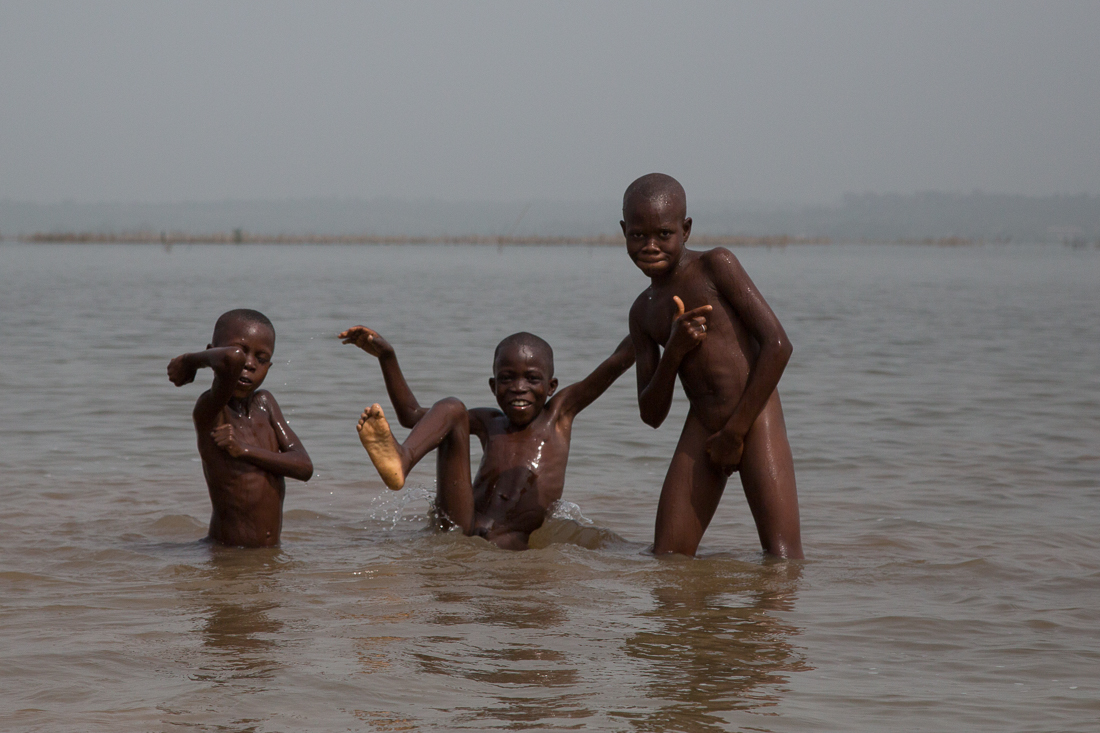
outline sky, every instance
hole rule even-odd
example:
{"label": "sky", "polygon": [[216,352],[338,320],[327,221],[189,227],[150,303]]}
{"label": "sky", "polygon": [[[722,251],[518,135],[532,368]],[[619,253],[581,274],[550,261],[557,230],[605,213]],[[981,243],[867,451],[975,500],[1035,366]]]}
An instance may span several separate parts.
{"label": "sky", "polygon": [[466,200],[614,200],[634,177],[656,170],[675,175],[695,199],[786,204],[834,202],[847,192],[909,193],[930,190],[1040,195],[1100,192],[1100,2],[850,2],[651,2],[647,0],[564,2],[210,2],[6,0],[0,3],[0,199],[31,202],[167,202],[331,197]]}

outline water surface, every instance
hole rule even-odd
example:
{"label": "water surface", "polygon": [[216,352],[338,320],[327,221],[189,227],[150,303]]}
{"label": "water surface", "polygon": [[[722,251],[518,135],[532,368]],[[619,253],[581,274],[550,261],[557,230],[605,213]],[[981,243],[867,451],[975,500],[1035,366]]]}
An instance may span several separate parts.
{"label": "water surface", "polygon": [[[578,418],[562,508],[526,553],[505,553],[478,539],[425,529],[434,464],[418,466],[404,492],[386,492],[358,443],[353,426],[363,406],[386,397],[375,361],[334,337],[356,322],[375,327],[394,343],[412,387],[424,403],[452,394],[472,405],[492,404],[487,382],[494,344],[514,330],[533,330],[554,345],[560,381],[579,380],[625,336],[627,308],[647,282],[615,247],[60,246],[0,244],[0,640],[0,728],[13,731],[166,730],[289,731],[519,729],[637,731],[1092,731],[1100,717],[1100,544],[1096,533],[1100,476],[1100,250],[1049,246],[794,246],[737,253],[782,320],[796,349],[780,387],[796,461],[807,562],[765,562],[736,480],[728,490],[696,560],[648,556],[658,492],[686,407],[680,395],[664,427],[654,432],[638,420],[632,372]],[[271,316],[279,335],[268,383],[315,462],[310,483],[288,482],[282,547],[272,550],[215,549],[201,543],[210,512],[190,422],[190,409],[210,374],[179,390],[164,375],[170,357],[206,346],[216,315],[232,307],[256,307]]]}

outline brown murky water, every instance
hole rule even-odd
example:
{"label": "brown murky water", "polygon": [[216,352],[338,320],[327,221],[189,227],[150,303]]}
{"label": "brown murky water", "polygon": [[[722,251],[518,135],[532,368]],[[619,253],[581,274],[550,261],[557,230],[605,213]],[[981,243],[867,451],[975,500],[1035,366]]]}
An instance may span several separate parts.
{"label": "brown murky water", "polygon": [[[646,282],[618,249],[449,247],[274,247],[33,246],[0,244],[0,729],[7,731],[351,731],[524,729],[634,731],[1094,731],[1100,716],[1100,250],[1010,245],[955,248],[843,245],[738,252],[786,326],[796,350],[781,387],[797,464],[807,562],[763,562],[743,497],[732,485],[695,561],[647,555],[659,487],[685,408],[681,397],[664,428],[653,432],[637,419],[631,374],[577,420],[564,504],[527,553],[500,552],[483,541],[425,529],[432,463],[416,469],[405,492],[384,491],[352,429],[361,407],[386,396],[376,364],[333,336],[355,322],[375,326],[394,342],[421,402],[455,394],[471,405],[491,403],[487,381],[493,345],[508,332],[531,329],[553,343],[562,383],[580,378],[626,334],[626,309]],[[266,311],[279,331],[268,382],[318,467],[309,484],[288,482],[283,544],[275,550],[214,549],[200,543],[210,513],[188,414],[201,386],[175,389],[164,376],[169,357],[205,346],[218,313],[241,305]]]}

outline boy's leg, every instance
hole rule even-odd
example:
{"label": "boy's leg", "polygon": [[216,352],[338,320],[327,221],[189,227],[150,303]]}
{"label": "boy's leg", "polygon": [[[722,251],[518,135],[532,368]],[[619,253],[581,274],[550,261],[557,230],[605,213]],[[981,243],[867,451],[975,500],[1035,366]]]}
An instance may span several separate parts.
{"label": "boy's leg", "polygon": [[788,440],[779,395],[774,392],[745,438],[740,470],[742,485],[757,527],[761,544],[765,552],[781,557],[793,559],[803,558],[800,534],[800,526],[793,460]]}
{"label": "boy's leg", "polygon": [[710,460],[705,449],[705,441],[712,434],[695,415],[694,410],[690,410],[663,485],[657,513],[654,549],[655,554],[678,553],[693,556],[714,514],[728,479],[725,473]]}
{"label": "boy's leg", "polygon": [[[470,459],[470,434],[468,413],[463,403],[455,398],[447,398],[433,406],[414,428],[413,433],[434,412],[438,410],[449,429],[438,443],[437,454],[437,509],[467,535],[471,533],[475,518]],[[406,444],[414,438],[411,433]],[[425,433],[424,438],[426,442],[429,434]]]}
{"label": "boy's leg", "polygon": [[387,486],[394,490],[401,489],[409,472],[427,453],[437,449],[437,494],[438,508],[452,521],[468,533],[473,521],[473,496],[471,484],[469,442],[469,419],[464,403],[455,398],[448,398],[435,403],[415,425],[404,443],[397,443],[379,405],[373,405],[365,411],[359,421],[358,430],[362,442]]}

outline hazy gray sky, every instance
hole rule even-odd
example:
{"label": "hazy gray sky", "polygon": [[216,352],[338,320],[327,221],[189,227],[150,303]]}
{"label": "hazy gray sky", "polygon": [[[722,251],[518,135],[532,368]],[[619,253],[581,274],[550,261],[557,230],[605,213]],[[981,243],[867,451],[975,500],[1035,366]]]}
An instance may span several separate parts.
{"label": "hazy gray sky", "polygon": [[692,198],[831,203],[845,192],[941,190],[1037,194],[1100,192],[1100,2],[392,2],[50,2],[0,2],[0,198],[28,201],[163,201],[333,196],[468,199],[615,198],[635,176],[658,169],[681,178]]}

